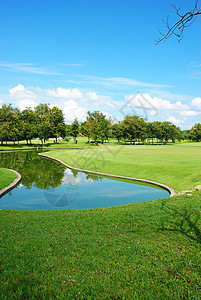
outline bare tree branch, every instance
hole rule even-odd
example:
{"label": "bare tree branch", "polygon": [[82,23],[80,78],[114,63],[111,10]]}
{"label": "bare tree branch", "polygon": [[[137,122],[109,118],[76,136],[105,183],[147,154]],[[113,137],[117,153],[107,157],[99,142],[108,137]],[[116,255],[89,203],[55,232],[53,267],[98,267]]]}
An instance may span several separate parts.
{"label": "bare tree branch", "polygon": [[171,35],[175,35],[178,39],[178,43],[179,42],[181,41],[183,37],[183,33],[185,28],[190,26],[195,20],[196,16],[200,15],[201,13],[201,6],[199,9],[198,6],[198,0],[196,0],[195,3],[194,8],[191,10],[190,10],[184,14],[181,13],[181,8],[182,7],[178,8],[174,5],[172,5],[172,7],[175,12],[179,18],[179,19],[176,23],[171,26],[170,27],[169,21],[169,17],[167,17],[167,20],[162,20],[165,25],[166,29],[167,27],[167,31],[164,35],[159,29],[159,33],[161,37],[156,40],[156,45],[163,41],[163,44]]}

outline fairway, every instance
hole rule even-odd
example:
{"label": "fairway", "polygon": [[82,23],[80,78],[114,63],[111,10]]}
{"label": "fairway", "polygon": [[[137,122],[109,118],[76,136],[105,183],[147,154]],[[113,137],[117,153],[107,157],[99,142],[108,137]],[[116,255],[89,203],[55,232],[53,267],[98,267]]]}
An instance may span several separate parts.
{"label": "fairway", "polygon": [[1,246],[0,253],[1,271],[0,275],[2,299],[92,299],[200,299],[200,254],[200,246],[201,240],[200,229],[201,201],[200,203],[201,191],[195,191],[192,197],[182,196],[142,203],[109,208],[105,208],[89,210],[65,211],[14,211],[4,210],[0,211],[0,230],[1,234],[0,239]]}
{"label": "fairway", "polygon": [[15,179],[17,178],[17,175],[13,172],[9,170],[1,168],[0,169],[0,189],[2,189],[12,183],[14,180]]}
{"label": "fairway", "polygon": [[[0,275],[2,299],[22,299],[30,297],[44,299],[143,299],[200,299],[200,272],[201,214],[201,191],[194,191],[191,197],[185,195],[141,203],[105,208],[83,210],[39,211],[28,211],[0,210],[1,221],[0,228],[0,261],[2,266]],[[81,150],[69,149],[49,150],[46,154],[60,159],[70,165],[85,169],[153,180],[166,184],[178,191],[184,189],[191,188],[200,183],[200,159],[201,143],[149,146],[93,146],[88,149]]]}
{"label": "fairway", "polygon": [[61,160],[71,166],[87,170],[125,176],[139,178],[156,181],[167,185],[174,189],[177,192],[194,188],[197,185],[201,184],[201,143],[181,143],[183,144],[161,145],[142,145],[116,146],[102,145],[97,147],[93,147],[89,150],[52,150],[48,151],[48,155]]}

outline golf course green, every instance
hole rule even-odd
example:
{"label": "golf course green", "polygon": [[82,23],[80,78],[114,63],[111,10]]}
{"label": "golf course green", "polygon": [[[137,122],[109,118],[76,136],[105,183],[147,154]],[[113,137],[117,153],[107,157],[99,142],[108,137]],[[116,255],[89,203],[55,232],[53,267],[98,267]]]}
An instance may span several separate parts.
{"label": "golf course green", "polygon": [[[122,299],[200,299],[201,293],[201,275],[200,271],[201,243],[201,191],[193,191],[190,196],[185,195],[171,197],[164,199],[115,207],[83,210],[35,211],[26,211],[0,210],[0,265],[1,299]],[[201,143],[182,143],[184,144],[148,146],[95,146],[88,150],[51,150],[46,153],[50,156],[57,158],[72,166],[90,170],[153,180],[168,185],[178,191],[190,189],[201,183]]]}
{"label": "golf course green", "polygon": [[181,144],[157,145],[115,146],[103,145],[96,147],[95,146],[89,150],[62,150],[51,150],[46,153],[50,156],[61,160],[68,165],[82,169],[112,174],[144,179],[151,180],[168,185],[177,192],[193,188],[197,185],[201,184],[201,143],[183,143]]}

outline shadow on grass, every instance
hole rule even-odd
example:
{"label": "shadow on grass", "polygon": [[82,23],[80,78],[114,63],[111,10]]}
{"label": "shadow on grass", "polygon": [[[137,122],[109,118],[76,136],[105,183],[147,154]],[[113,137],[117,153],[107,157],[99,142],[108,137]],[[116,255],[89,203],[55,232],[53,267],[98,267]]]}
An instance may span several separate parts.
{"label": "shadow on grass", "polygon": [[167,219],[162,221],[161,224],[161,228],[159,228],[160,231],[179,232],[186,237],[187,237],[201,244],[201,232],[199,228],[198,229],[200,218],[200,213],[196,208],[192,210],[193,209],[188,209],[184,208],[178,209],[167,206],[169,205],[164,201],[163,203],[162,201],[161,209],[165,214],[168,218],[168,221]]}

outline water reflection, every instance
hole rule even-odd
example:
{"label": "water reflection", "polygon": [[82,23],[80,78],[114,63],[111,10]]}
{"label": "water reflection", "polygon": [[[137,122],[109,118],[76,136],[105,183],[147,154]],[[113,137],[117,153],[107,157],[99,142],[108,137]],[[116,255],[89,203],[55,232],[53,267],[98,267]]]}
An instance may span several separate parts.
{"label": "water reflection", "polygon": [[0,167],[10,168],[16,170],[21,174],[22,178],[18,186],[0,199],[0,209],[7,209],[40,210],[71,209],[81,209],[113,206],[148,201],[170,196],[167,191],[150,186],[105,178],[94,174],[88,174],[69,169],[57,162],[49,159],[38,156],[36,151],[22,151],[20,152],[6,152],[0,153]]}
{"label": "water reflection", "polygon": [[[68,184],[68,181],[74,181],[74,177],[79,182],[78,172],[75,170],[68,170],[65,174],[66,167],[63,165],[55,161],[46,158],[42,158],[38,156],[36,151],[23,151],[19,152],[0,153],[0,167],[8,168],[13,169],[20,173],[22,177],[21,184],[28,189],[30,189],[34,186],[40,189],[45,190],[52,188],[56,188],[64,184]],[[102,179],[99,176],[91,174],[87,174],[86,179],[92,181]],[[67,175],[71,174],[71,176]]]}

